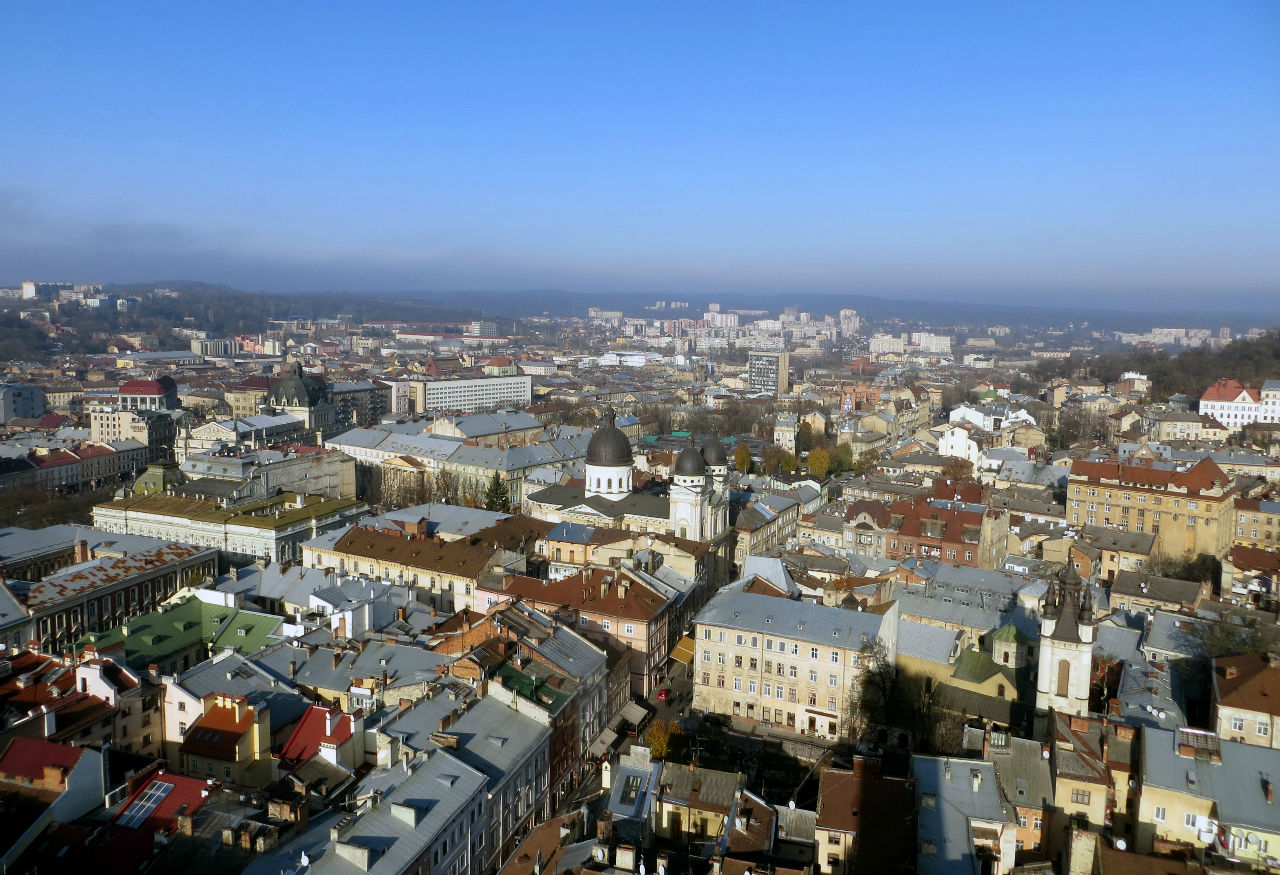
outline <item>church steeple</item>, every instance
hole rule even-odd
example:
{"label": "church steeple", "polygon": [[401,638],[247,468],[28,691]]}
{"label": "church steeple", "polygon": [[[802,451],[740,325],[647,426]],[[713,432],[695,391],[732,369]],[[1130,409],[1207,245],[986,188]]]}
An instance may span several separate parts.
{"label": "church steeple", "polygon": [[1050,580],[1041,608],[1041,635],[1038,667],[1036,707],[1040,710],[1054,710],[1071,714],[1087,715],[1094,635],[1093,597],[1089,586],[1068,562],[1067,566]]}

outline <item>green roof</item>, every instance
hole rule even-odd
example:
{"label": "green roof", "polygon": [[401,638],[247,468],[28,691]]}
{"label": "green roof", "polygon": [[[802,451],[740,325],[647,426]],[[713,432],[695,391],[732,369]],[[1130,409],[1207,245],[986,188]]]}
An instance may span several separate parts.
{"label": "green roof", "polygon": [[282,617],[203,602],[196,598],[188,599],[154,612],[130,618],[125,625],[104,633],[94,633],[84,636],[75,643],[76,652],[82,652],[86,645],[94,645],[100,653],[124,647],[124,663],[133,670],[145,671],[148,665],[164,663],[174,656],[200,644],[210,645],[216,651],[230,646],[244,655],[259,651],[268,644],[282,623]]}
{"label": "green roof", "polygon": [[501,665],[494,674],[504,688],[509,689],[526,699],[537,703],[546,708],[549,713],[556,714],[569,698],[544,682],[537,681],[522,672],[509,662]]}
{"label": "green roof", "polygon": [[985,682],[998,673],[1003,675],[1010,684],[1016,685],[1016,675],[1012,667],[997,664],[988,653],[967,648],[958,655],[952,675],[956,680],[977,685]]}
{"label": "green roof", "polygon": [[1004,643],[1025,643],[1031,640],[1012,623],[1008,623],[1000,628],[991,636],[993,641],[998,641]]}
{"label": "green roof", "polygon": [[211,642],[211,648],[215,653],[229,646],[242,655],[252,654],[262,649],[270,642],[281,637],[276,634],[283,621],[279,616],[244,610],[238,610],[230,620],[223,625],[221,633]]}

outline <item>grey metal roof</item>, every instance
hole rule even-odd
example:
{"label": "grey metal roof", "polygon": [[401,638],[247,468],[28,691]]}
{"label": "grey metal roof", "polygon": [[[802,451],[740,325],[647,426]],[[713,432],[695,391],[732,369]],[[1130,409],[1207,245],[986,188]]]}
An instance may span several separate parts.
{"label": "grey metal roof", "polygon": [[345,649],[340,651],[337,668],[333,664],[333,649],[319,646],[311,657],[305,649],[286,642],[272,645],[253,655],[250,659],[283,681],[290,681],[290,662],[297,662],[296,684],[320,689],[346,690],[354,679],[380,677],[386,671],[390,688],[432,680],[436,677],[436,667],[453,661],[452,657],[435,653],[413,645],[376,641],[368,643],[363,653]]}
{"label": "grey metal roof", "polygon": [[1186,719],[1177,700],[1180,684],[1178,677],[1166,662],[1152,664],[1140,661],[1124,663],[1116,696],[1120,703],[1124,722],[1131,725],[1168,729],[1174,729],[1186,725]]}
{"label": "grey metal roof", "polygon": [[[447,751],[437,751],[423,761],[415,761],[408,773],[403,762],[390,769],[377,769],[361,784],[361,789],[375,786],[384,791],[380,804],[360,816],[340,838],[344,842],[369,848],[371,860],[367,870],[339,856],[332,842],[327,842],[317,856],[312,858],[309,873],[366,873],[398,875],[419,859],[441,832],[459,822],[470,807],[481,799],[486,785],[485,776]],[[395,807],[398,802],[419,812],[416,825],[398,815]]]}
{"label": "grey metal roof", "polygon": [[1054,804],[1054,784],[1049,759],[1042,755],[1045,749],[1040,741],[1012,736],[1008,733],[992,730],[990,734],[988,748],[991,762],[995,765],[1005,799],[1014,806],[1050,809]]}
{"label": "grey metal roof", "polygon": [[900,619],[898,628],[897,651],[899,655],[915,658],[943,665],[949,665],[957,650],[956,643],[963,633],[937,626]]}
{"label": "grey metal roof", "polygon": [[414,523],[426,519],[429,535],[439,534],[463,537],[510,518],[511,514],[497,512],[484,509],[438,503],[426,503],[383,513],[379,519],[395,523]]}
{"label": "grey metal roof", "polygon": [[224,651],[178,675],[176,684],[197,698],[216,693],[244,696],[253,704],[265,703],[268,707],[272,733],[300,719],[311,702],[291,688],[282,685],[268,673],[242,656],[230,651]]}
{"label": "grey metal roof", "polygon": [[1133,661],[1140,662],[1144,660],[1140,647],[1142,632],[1141,628],[1132,628],[1116,620],[1112,615],[1098,623],[1095,629],[1095,638],[1093,650],[1094,658],[1117,662],[1122,661]]}
{"label": "grey metal roof", "polygon": [[1143,729],[1142,755],[1143,759],[1142,783],[1216,801],[1218,821],[1224,825],[1244,827],[1253,831],[1275,833],[1280,832],[1280,806],[1267,803],[1263,788],[1263,777],[1274,780],[1277,773],[1277,753],[1269,748],[1222,740],[1217,741],[1221,754],[1221,763],[1216,763],[1208,756],[1183,756],[1178,753],[1178,741],[1183,733],[1204,737],[1210,734],[1183,730],[1168,730],[1147,727]]}
{"label": "grey metal roof", "polygon": [[696,617],[697,623],[768,634],[810,643],[860,650],[866,643],[882,634],[885,618],[878,614],[819,605],[812,602],[787,599],[764,595],[721,590]]}
{"label": "grey metal roof", "polygon": [[1157,611],[1151,621],[1151,626],[1146,635],[1142,645],[1144,652],[1150,657],[1155,653],[1162,658],[1190,658],[1200,652],[1200,639],[1197,634],[1197,630],[1208,629],[1209,621],[1163,611]]}
{"label": "grey metal roof", "polygon": [[[912,772],[917,781],[918,837],[917,872],[921,875],[981,871],[976,857],[970,819],[978,819],[1000,823],[1009,822],[1002,802],[995,767],[992,763],[976,760],[914,755],[912,759]],[[937,854],[928,855],[922,849],[926,842],[932,842]],[[974,772],[981,777],[975,790]]]}

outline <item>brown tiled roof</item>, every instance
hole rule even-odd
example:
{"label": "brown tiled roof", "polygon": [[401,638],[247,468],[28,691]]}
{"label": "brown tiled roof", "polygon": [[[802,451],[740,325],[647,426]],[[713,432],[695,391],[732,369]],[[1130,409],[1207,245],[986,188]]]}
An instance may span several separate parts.
{"label": "brown tiled roof", "polygon": [[1215,659],[1214,668],[1220,704],[1228,707],[1280,716],[1280,667],[1274,667],[1268,654],[1247,654],[1240,656]]}
{"label": "brown tiled roof", "polygon": [[1175,487],[1195,494],[1212,488],[1215,481],[1226,487],[1231,485],[1232,479],[1211,459],[1206,457],[1187,470],[1181,472],[1166,468],[1160,468],[1143,465],[1126,465],[1116,461],[1095,462],[1080,460],[1073,461],[1070,475],[1085,477],[1092,481],[1110,480],[1123,485],[1161,489]]}
{"label": "brown tiled roof", "polygon": [[335,552],[370,560],[393,563],[438,573],[474,578],[488,571],[496,549],[490,540],[481,540],[481,533],[454,541],[411,535],[393,529],[387,530],[355,526],[338,541],[334,548]]}
{"label": "brown tiled roof", "polygon": [[[660,614],[666,604],[665,598],[634,578],[627,576],[619,569],[591,568],[557,581],[543,580],[516,575],[505,578],[505,593],[513,598],[521,596],[529,603],[570,607],[590,613],[648,622]],[[625,581],[628,590],[624,596],[620,583]],[[609,584],[605,585],[606,578],[611,578]]]}

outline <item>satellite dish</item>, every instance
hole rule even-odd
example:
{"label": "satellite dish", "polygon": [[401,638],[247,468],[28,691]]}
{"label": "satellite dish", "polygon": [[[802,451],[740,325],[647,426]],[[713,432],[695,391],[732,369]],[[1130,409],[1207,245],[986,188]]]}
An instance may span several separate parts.
{"label": "satellite dish", "polygon": [[639,875],[645,875],[646,871],[645,865],[642,860],[639,864]]}
{"label": "satellite dish", "polygon": [[303,851],[300,856],[299,865],[299,869],[304,868],[308,866],[310,861],[309,857],[305,851]]}
{"label": "satellite dish", "polygon": [[796,807],[794,798],[788,801],[788,806],[790,810],[795,810]]}
{"label": "satellite dish", "polygon": [[1042,749],[1042,758],[1046,760],[1050,758],[1050,751],[1046,749]]}
{"label": "satellite dish", "polygon": [[1119,838],[1115,840],[1115,845],[1116,849],[1123,852],[1127,849],[1127,842],[1123,838]]}
{"label": "satellite dish", "polygon": [[657,868],[657,875],[666,875],[665,865],[659,864]]}

